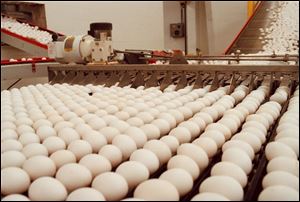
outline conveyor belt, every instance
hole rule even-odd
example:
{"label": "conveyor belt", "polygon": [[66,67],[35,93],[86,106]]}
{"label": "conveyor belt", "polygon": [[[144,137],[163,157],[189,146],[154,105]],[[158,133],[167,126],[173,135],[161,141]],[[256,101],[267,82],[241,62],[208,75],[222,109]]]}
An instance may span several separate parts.
{"label": "conveyor belt", "polygon": [[275,7],[279,7],[279,2],[275,1],[261,1],[260,3],[253,14],[248,20],[245,24],[242,29],[233,41],[230,46],[226,49],[225,54],[229,54],[234,53],[238,50],[240,50],[242,54],[243,53],[247,54],[252,53],[256,53],[261,50],[263,45],[259,39],[260,32],[259,29],[268,27],[272,22],[273,21],[270,17],[270,13],[265,11],[269,8]]}

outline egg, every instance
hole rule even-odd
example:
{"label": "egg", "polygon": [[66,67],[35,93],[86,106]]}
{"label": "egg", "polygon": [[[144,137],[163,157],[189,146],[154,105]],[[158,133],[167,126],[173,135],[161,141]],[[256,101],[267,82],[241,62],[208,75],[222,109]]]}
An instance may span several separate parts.
{"label": "egg", "polygon": [[220,194],[224,196],[230,200],[239,201],[243,200],[244,193],[242,187],[234,178],[226,176],[213,176],[205,179],[201,184],[199,188],[199,192],[201,193],[210,192]]}
{"label": "egg", "polygon": [[80,135],[72,128],[67,127],[60,129],[58,133],[58,137],[59,137],[63,140],[64,140],[67,146],[72,142],[76,140],[79,140],[80,139]]}
{"label": "egg", "polygon": [[65,128],[70,128],[74,127],[73,123],[65,121],[60,121],[62,122],[57,122],[54,126],[54,128],[59,135],[59,132],[63,130]]}
{"label": "egg", "polygon": [[236,164],[229,162],[223,161],[225,162],[220,162],[214,165],[212,169],[211,170],[211,176],[228,176],[233,178],[238,181],[243,188],[247,185],[247,181],[248,181],[246,173],[238,166]]}
{"label": "egg", "polygon": [[295,131],[295,129],[288,129],[284,130],[279,133],[278,132],[275,138],[275,141],[279,139],[284,138],[290,137],[291,138],[296,139],[296,142],[299,138],[299,131]]}
{"label": "egg", "polygon": [[285,171],[290,173],[298,177],[299,177],[299,161],[295,159],[288,157],[282,156],[278,156],[280,157],[276,157],[269,161],[268,165],[267,166],[267,171],[268,173],[274,171]]}
{"label": "egg", "polygon": [[28,174],[23,170],[21,168],[15,167],[6,167],[8,168],[1,169],[1,194],[5,195],[14,194],[21,194],[27,191],[29,186],[30,186],[30,178]]}
{"label": "egg", "polygon": [[43,145],[47,148],[48,152],[50,155],[56,151],[66,149],[66,145],[64,141],[60,138],[56,136],[51,136],[47,138],[43,141]]}
{"label": "egg", "polygon": [[176,137],[168,135],[166,136],[162,136],[164,137],[160,138],[160,141],[164,142],[170,149],[173,155],[174,154],[175,154],[177,150],[177,149],[179,146],[179,142]]}
{"label": "egg", "polygon": [[75,190],[69,194],[66,200],[67,201],[101,201],[105,201],[105,199],[102,193],[97,190],[92,188],[87,188],[87,187],[85,188],[80,188]]}
{"label": "egg", "polygon": [[[87,124],[83,123],[79,123],[79,124],[75,126],[75,131],[82,137],[91,131],[93,131],[92,127]],[[74,133],[73,131],[72,133]]]}
{"label": "egg", "polygon": [[179,107],[176,109],[183,114],[185,120],[186,120],[193,116],[193,113],[191,109],[187,107],[183,106]]}
{"label": "egg", "polygon": [[84,140],[90,144],[92,148],[92,152],[94,153],[98,153],[101,148],[107,144],[107,141],[104,135],[103,135],[97,131],[92,131],[92,132],[86,135],[82,138]]}
{"label": "egg", "polygon": [[113,138],[118,135],[120,134],[119,130],[113,127],[105,127],[101,129],[100,132],[100,133],[104,135],[107,141],[107,143],[112,143]]}
{"label": "egg", "polygon": [[124,134],[130,137],[135,141],[137,148],[140,148],[144,146],[144,145],[147,141],[147,137],[145,133],[139,128],[130,126],[125,132],[124,130]]}
{"label": "egg", "polygon": [[18,135],[16,131],[12,129],[3,129],[5,130],[1,130],[1,141],[7,140],[10,139],[18,139]]}
{"label": "egg", "polygon": [[298,201],[299,199],[299,192],[298,192],[294,189],[287,186],[279,185],[274,185],[276,186],[271,186],[265,189],[260,193],[258,197],[258,201],[280,201]]}
{"label": "egg", "polygon": [[135,117],[133,117],[126,120],[126,121],[129,125],[137,127],[140,127],[144,125],[144,123],[142,119]]}
{"label": "egg", "polygon": [[134,192],[134,197],[152,201],[154,200],[173,201],[178,201],[179,199],[179,194],[175,186],[169,182],[165,180],[157,179],[152,179],[144,182],[138,185]]}
{"label": "egg", "polygon": [[192,139],[197,138],[195,137],[199,136],[201,129],[197,124],[192,121],[186,121],[184,122],[183,122],[178,125],[179,127],[183,127],[189,130]]}
{"label": "egg", "polygon": [[194,117],[198,117],[202,119],[206,124],[207,125],[211,123],[213,123],[213,119],[211,115],[205,112],[204,112],[200,111],[202,112],[196,113]]}
{"label": "egg", "polygon": [[241,132],[234,135],[232,139],[233,140],[240,140],[245,142],[249,144],[253,149],[256,154],[260,149],[262,144],[260,139],[256,136],[251,133],[247,132],[245,132],[241,131]]}
{"label": "egg", "polygon": [[196,162],[191,158],[187,156],[183,155],[176,155],[169,160],[167,165],[167,169],[180,168],[185,170],[189,173],[190,173],[194,181],[195,180],[196,180],[200,174],[200,170]]}
{"label": "egg", "polygon": [[266,157],[269,161],[272,160],[272,159],[280,156],[284,156],[292,158],[297,159],[297,155],[295,153],[290,147],[283,143],[279,142],[270,142],[272,143],[268,143],[266,147],[265,152]]}
{"label": "egg", "polygon": [[143,164],[139,162],[135,161],[127,161],[118,166],[118,167],[115,172],[119,174],[124,177],[127,182],[129,189],[129,190],[133,190],[137,185],[144,181],[148,179],[150,175],[150,173],[147,167]]}
{"label": "egg", "polygon": [[79,164],[84,166],[89,169],[93,177],[94,177],[104,172],[108,172],[112,170],[112,167],[110,161],[104,157],[98,154],[89,154],[87,155],[86,155],[80,159]]}
{"label": "egg", "polygon": [[66,199],[67,197],[67,191],[63,184],[61,182],[54,178],[50,177],[41,177],[32,182],[32,183],[29,188],[28,193],[30,200],[42,201],[49,200],[58,201],[62,201]]}
{"label": "egg", "polygon": [[120,133],[122,133],[127,130],[130,126],[127,122],[119,120],[118,121],[112,122],[111,121],[110,126],[115,128],[119,130]]}
{"label": "egg", "polygon": [[136,117],[137,118],[141,119],[145,124],[147,124],[153,121],[154,119],[154,117],[150,114],[152,113],[146,112],[141,112],[137,114]]}
{"label": "egg", "polygon": [[171,130],[169,134],[170,136],[174,136],[178,141],[180,144],[185,143],[187,143],[191,141],[192,137],[191,132],[185,127],[183,127],[179,126]]}
{"label": "egg", "polygon": [[55,163],[57,169],[58,169],[62,166],[69,163],[76,163],[76,157],[71,151],[67,150],[58,150],[50,155],[50,159]]}
{"label": "egg", "polygon": [[9,167],[21,167],[25,161],[26,159],[25,155],[22,153],[18,151],[8,151],[1,153],[1,169]]}
{"label": "egg", "polygon": [[233,163],[237,165],[242,168],[247,175],[251,172],[252,168],[252,162],[250,158],[244,150],[237,148],[230,148],[226,150],[225,151],[222,155],[222,161],[228,161]]}
{"label": "egg", "polygon": [[266,141],[266,133],[265,135],[262,131],[255,127],[249,127],[242,129],[242,132],[247,132],[251,133],[251,134],[256,136],[260,139],[262,144]]}
{"label": "egg", "polygon": [[146,124],[142,126],[139,128],[144,131],[143,132],[146,134],[148,140],[157,139],[160,137],[160,128],[153,124]]}
{"label": "egg", "polygon": [[112,145],[114,145],[118,147],[122,152],[123,158],[124,161],[128,159],[130,157],[131,153],[138,149],[137,148],[136,144],[133,139],[126,135],[118,135],[114,137],[112,141]]}
{"label": "egg", "polygon": [[131,154],[129,161],[136,161],[141,163],[145,165],[148,169],[151,175],[152,174],[159,169],[159,160],[155,153],[147,149],[139,149],[135,151]]}
{"label": "egg", "polygon": [[200,193],[194,196],[191,200],[192,201],[229,201],[229,199],[224,196],[220,194],[209,192],[202,192],[204,193]]}
{"label": "egg", "polygon": [[69,192],[70,192],[78,188],[89,186],[92,180],[92,175],[90,171],[84,166],[79,164],[73,163],[68,163],[70,164],[66,164],[59,168],[57,172],[55,177],[65,186],[68,191]]}
{"label": "egg", "polygon": [[280,142],[283,143],[288,146],[294,151],[298,158],[299,156],[299,143],[297,140],[296,142],[294,138],[290,138],[288,137],[286,138],[281,138],[277,140],[276,141],[276,142]]}
{"label": "egg", "polygon": [[208,157],[206,153],[202,148],[190,143],[185,143],[181,145],[180,145],[177,150],[177,154],[181,155],[185,155],[190,157],[191,158],[196,162],[200,169],[200,171],[205,169],[207,166],[209,162],[209,161]]}
{"label": "egg", "polygon": [[108,126],[109,125],[116,121],[120,120],[119,119],[113,115],[107,114],[109,115],[106,115],[102,117],[101,117],[105,122]]}
{"label": "egg", "polygon": [[27,157],[25,158],[29,158],[33,156],[41,155],[48,156],[48,152],[47,148],[43,145],[38,143],[32,143],[27,145],[22,149],[22,153]]}
{"label": "egg", "polygon": [[101,174],[94,178],[93,182],[92,183],[92,187],[102,193],[106,200],[113,201],[119,200],[123,198],[127,195],[128,189],[128,185],[125,179],[119,174],[111,172],[107,172]]}
{"label": "egg", "polygon": [[223,145],[225,141],[225,137],[224,136],[220,131],[216,130],[210,130],[208,131],[204,131],[206,132],[202,133],[200,137],[207,137],[213,139],[216,143],[219,149],[222,145]]}
{"label": "egg", "polygon": [[161,166],[162,165],[164,164],[171,158],[172,154],[170,148],[163,142],[159,140],[150,140],[145,144],[143,148],[152,151],[158,158]]}
{"label": "egg", "polygon": [[266,129],[267,128],[270,126],[268,121],[267,118],[266,118],[261,114],[252,114],[246,117],[246,121],[258,121],[264,125]]}
{"label": "egg", "polygon": [[213,157],[217,152],[218,148],[216,143],[212,138],[206,137],[202,137],[195,139],[192,143],[202,148],[206,153],[209,158]]}
{"label": "egg", "polygon": [[156,119],[152,122],[150,123],[152,124],[159,128],[160,132],[160,135],[166,135],[171,129],[170,125],[166,120],[162,119]]}
{"label": "egg", "polygon": [[205,133],[206,131],[215,130],[220,131],[224,136],[226,141],[227,140],[231,137],[231,134],[232,136],[230,129],[226,126],[220,123],[213,123],[209,124],[205,129]]}
{"label": "egg", "polygon": [[23,195],[19,194],[10,194],[12,195],[8,195],[2,198],[1,201],[30,201],[29,198]]}
{"label": "egg", "polygon": [[181,122],[184,121],[184,115],[182,113],[175,109],[171,109],[166,112],[168,113],[174,117],[176,121],[176,125],[177,124]]}
{"label": "egg", "polygon": [[227,117],[224,117],[217,122],[225,126],[230,129],[231,134],[235,134],[233,133],[237,132],[238,129],[240,125],[239,123],[240,121],[238,120],[237,122],[236,119]]}
{"label": "egg", "polygon": [[122,152],[117,146],[113,145],[105,145],[100,149],[99,154],[100,155],[104,157],[109,160],[112,166],[112,168],[114,168],[122,162]]}
{"label": "egg", "polygon": [[39,143],[40,141],[39,135],[38,137],[35,133],[30,133],[30,132],[28,133],[24,133],[18,137],[20,138],[17,140],[21,143],[22,143],[23,146],[25,146],[32,143]]}
{"label": "egg", "polygon": [[180,196],[183,196],[193,189],[193,179],[191,175],[186,170],[179,168],[174,168],[166,171],[160,175],[159,179],[165,180],[169,182],[175,186]]}
{"label": "egg", "polygon": [[44,126],[48,126],[52,128],[53,124],[49,121],[45,119],[41,119],[33,123],[33,127],[36,131],[39,127]]}
{"label": "egg", "polygon": [[13,139],[9,139],[2,142],[1,140],[1,153],[8,151],[21,151],[23,147],[23,145],[18,141]]}
{"label": "egg", "polygon": [[284,171],[275,171],[268,173],[263,179],[262,183],[263,189],[266,189],[268,187],[276,185],[282,185],[290,187],[296,190],[297,191],[299,191],[299,178],[294,175]]}
{"label": "egg", "polygon": [[222,147],[222,152],[225,152],[227,149],[232,148],[238,148],[243,150],[247,153],[251,160],[253,160],[255,156],[254,150],[253,149],[249,143],[248,145],[248,143],[241,140],[229,140],[231,141],[227,141]]}

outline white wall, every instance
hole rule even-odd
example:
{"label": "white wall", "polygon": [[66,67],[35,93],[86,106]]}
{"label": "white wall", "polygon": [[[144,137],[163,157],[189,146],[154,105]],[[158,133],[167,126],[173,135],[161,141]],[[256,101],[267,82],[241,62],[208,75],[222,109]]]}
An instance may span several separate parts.
{"label": "white wall", "polygon": [[111,22],[113,25],[113,36],[114,48],[119,49],[131,48],[142,49],[164,49],[163,11],[163,1],[151,2],[140,2],[136,1],[132,2],[116,1],[37,1],[34,2],[45,3],[47,24],[49,29],[69,35],[73,35],[86,34],[89,28],[89,24],[93,22]]}
{"label": "white wall", "polygon": [[206,1],[205,3],[207,18],[207,22],[209,49],[209,54],[222,54],[229,45],[240,30],[246,21],[247,17],[247,1]]}

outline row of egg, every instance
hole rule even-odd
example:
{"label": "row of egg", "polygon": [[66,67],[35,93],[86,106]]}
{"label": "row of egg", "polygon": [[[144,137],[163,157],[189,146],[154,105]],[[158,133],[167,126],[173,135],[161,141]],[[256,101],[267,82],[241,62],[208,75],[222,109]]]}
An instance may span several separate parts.
{"label": "row of egg", "polygon": [[[215,120],[208,121],[210,119],[202,119],[203,121],[208,120],[207,124],[214,127],[207,126],[201,136],[193,141],[193,144],[182,142],[183,144],[177,148],[177,155],[170,159],[167,165],[168,170],[162,174],[159,179],[152,179],[144,182],[138,186],[135,192],[135,197],[151,200],[159,199],[163,198],[165,200],[178,200],[179,196],[182,196],[191,190],[193,186],[193,180],[195,180],[205,168],[208,164],[209,160],[208,158],[213,156],[217,151],[218,147],[216,143],[218,142],[217,138],[223,137],[223,143],[221,141],[220,147],[225,141],[225,136],[229,136],[231,132],[227,125],[223,125],[219,123],[215,123],[209,124]],[[204,193],[205,199],[212,199],[216,200],[221,198],[215,193]],[[168,193],[159,191],[163,186],[168,188]],[[175,194],[174,187],[172,189],[171,183],[176,187],[179,194]],[[240,86],[235,90],[243,89],[246,91],[245,87]],[[222,118],[228,118],[234,114],[228,114]],[[161,180],[168,180],[171,184],[169,184]],[[183,170],[186,170],[190,175],[189,177]],[[188,134],[183,130],[180,132]],[[256,94],[255,93],[249,96],[250,97]],[[198,149],[196,145],[199,145]],[[197,200],[198,195],[195,199]],[[228,107],[230,108],[234,105]]]}
{"label": "row of egg", "polygon": [[[39,171],[41,172],[35,172],[34,168],[31,167],[28,172],[33,176],[31,176],[34,180],[40,174],[44,175],[42,174],[48,173],[50,176],[53,171],[53,166],[48,166],[51,165],[50,160],[46,158],[48,157],[43,158],[42,156],[33,156],[38,154],[34,152],[30,154],[27,155],[34,155],[31,157],[34,159],[30,159],[30,162],[34,162],[34,164],[42,164],[46,165],[41,169]],[[76,145],[72,147],[71,144],[68,147],[69,150],[69,147],[79,150],[76,148],[80,148],[81,151],[75,152],[77,151],[73,151],[73,153],[77,153],[78,154],[83,155],[85,151],[83,151],[83,154],[81,153],[83,149],[81,148],[87,148],[87,151],[90,150],[86,143],[77,141],[78,142],[73,141],[75,142],[71,142]],[[50,126],[46,125],[49,124],[51,123],[47,122],[46,124],[44,125],[37,129],[44,129],[40,136],[45,136],[45,134],[49,134],[50,136],[46,135],[45,140],[48,138],[55,138],[52,136],[55,131],[53,130],[51,130],[51,132],[48,131]],[[55,152],[52,154],[56,156],[56,157],[59,163],[63,163],[60,161],[68,160],[68,158],[66,159],[62,159],[60,154],[55,155],[55,154]],[[40,149],[39,147],[41,153],[39,154],[45,154],[47,150],[43,150],[41,146]],[[122,136],[123,138],[123,139],[121,138],[119,142],[122,144],[125,142],[123,141],[125,136],[120,135],[119,137]],[[25,150],[29,152],[35,151],[35,149],[33,148],[29,148]],[[62,145],[63,148],[63,144],[61,140],[60,144],[53,144],[53,146]],[[74,134],[74,131],[68,130],[69,134]],[[127,141],[130,139],[133,146],[134,142],[129,138],[128,138],[124,140],[128,140]],[[72,161],[72,155],[69,155],[69,160],[70,158],[72,163]],[[109,155],[112,156],[114,158],[117,156],[113,154],[114,155]],[[119,152],[118,147],[116,147],[117,149],[115,151]],[[103,150],[104,154],[108,152]],[[38,144],[35,144],[36,147],[38,147]],[[30,165],[30,163],[27,163],[26,165]],[[122,157],[122,152],[121,154],[121,159]],[[46,129],[48,130],[45,131],[45,128]],[[76,157],[73,158],[74,160]],[[124,145],[123,148],[125,148]],[[34,170],[30,170],[30,169],[32,169]],[[64,151],[68,151],[66,150],[65,150]],[[37,125],[39,124],[35,124]],[[39,126],[35,126],[37,127]],[[32,132],[31,130],[30,132]],[[138,132],[140,132],[139,130]],[[107,146],[109,146],[108,144]],[[113,146],[112,144],[111,146]],[[57,147],[56,149],[58,149]],[[60,150],[62,151],[64,150]],[[58,150],[57,152],[59,152]],[[61,154],[63,154],[62,152]],[[70,152],[69,154],[71,154]],[[29,157],[31,156],[27,156]],[[64,163],[66,163],[65,161]],[[27,167],[29,166],[25,166]],[[69,169],[71,169],[70,167]],[[37,187],[39,187],[38,185]],[[81,147],[78,147],[79,146]],[[100,152],[101,154],[101,151]]]}
{"label": "row of egg", "polygon": [[[225,141],[221,143],[223,153],[222,157],[222,161],[213,166],[210,177],[203,181],[199,188],[199,193],[192,200],[242,200],[243,198],[243,189],[247,183],[247,176],[251,170],[252,166],[251,160],[254,158],[255,152],[261,143],[257,136],[257,133],[263,133],[260,128],[253,127],[256,124],[248,124],[254,121],[257,117],[261,118],[260,115],[253,114],[266,96],[266,91],[262,90],[267,88],[262,87],[250,93],[239,105],[245,105],[245,109],[250,110],[241,120],[238,124],[238,129],[242,124],[246,120],[240,133],[236,133],[237,130],[232,131],[233,137],[228,136],[229,141],[224,144]],[[256,100],[257,104],[253,109],[247,104],[251,100]],[[262,96],[252,96],[260,92]],[[226,113],[220,121],[228,116]],[[238,104],[235,108],[239,108]]]}
{"label": "row of egg", "polygon": [[1,29],[6,29],[21,36],[33,39],[43,44],[47,44],[52,41],[52,36],[49,32],[41,30],[39,30],[37,26],[32,26],[26,23],[21,23],[12,18],[3,16],[1,16]]}
{"label": "row of egg", "polygon": [[[217,146],[213,138],[208,137],[204,137],[196,143],[200,146],[199,147],[194,144],[188,143],[199,136],[204,129],[213,134],[212,127],[207,126],[211,124],[223,114],[226,110],[231,108],[236,103],[234,99],[223,92],[218,96],[223,96],[216,99],[208,111],[205,106],[201,111],[197,113],[187,121],[181,123],[177,127],[170,131],[169,135],[161,138],[161,140],[169,138],[168,144],[174,156],[175,152],[177,154],[172,159],[170,155],[161,162],[163,163],[167,163],[167,170],[157,179],[151,179],[143,182],[134,190],[134,197],[149,200],[179,200],[179,198],[187,193],[192,189],[194,180],[200,175],[200,170],[203,171],[209,162],[209,155],[213,155],[217,150]],[[225,105],[224,109],[216,110],[217,106],[221,104]],[[188,127],[187,128],[183,128],[183,124]],[[174,136],[175,138],[173,143],[171,142]],[[208,147],[206,144],[214,147],[212,148]],[[174,142],[177,138],[177,143]],[[207,103],[208,106],[211,103]]]}
{"label": "row of egg", "polygon": [[262,184],[263,190],[260,194],[258,200],[299,200],[299,163],[298,159],[299,155],[299,88],[298,86],[293,96],[289,101],[288,109],[283,115],[280,120],[276,131],[275,141],[268,143],[265,150],[265,154],[268,161],[267,170],[267,175],[263,179]]}

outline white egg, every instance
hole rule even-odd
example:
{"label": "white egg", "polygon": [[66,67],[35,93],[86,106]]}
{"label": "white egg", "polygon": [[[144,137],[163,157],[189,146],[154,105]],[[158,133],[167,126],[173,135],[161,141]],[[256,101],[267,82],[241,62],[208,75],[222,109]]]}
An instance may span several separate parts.
{"label": "white egg", "polygon": [[169,134],[170,136],[174,136],[178,141],[180,144],[185,143],[187,143],[191,141],[192,137],[191,132],[185,127],[183,127],[179,126],[171,130]]}
{"label": "white egg", "polygon": [[112,167],[110,161],[106,158],[105,157],[98,154],[88,154],[86,155],[80,159],[79,164],[84,166],[89,169],[93,177],[94,177],[102,173],[111,171]]}
{"label": "white egg", "polygon": [[72,128],[67,127],[60,129],[58,132],[58,137],[59,137],[65,141],[66,145],[68,145],[73,141],[78,140],[80,139],[80,135]]}
{"label": "white egg", "polygon": [[76,157],[77,161],[78,161],[84,156],[92,153],[92,148],[90,144],[87,141],[83,140],[74,140],[68,145],[67,150],[71,151]]}
{"label": "white egg", "polygon": [[202,137],[195,139],[192,143],[202,148],[206,153],[209,158],[213,157],[217,152],[218,148],[218,147],[216,143],[212,138],[200,136]]}
{"label": "white egg", "polygon": [[50,177],[41,177],[32,182],[32,183],[29,188],[28,193],[30,199],[33,200],[42,201],[46,200],[61,201],[65,200],[67,196],[67,191],[63,184],[58,180],[54,178]]}
{"label": "white egg", "polygon": [[93,153],[98,153],[101,148],[107,144],[107,140],[106,137],[97,131],[91,131],[91,133],[86,134],[82,139],[89,143],[91,145]]}
{"label": "white egg", "polygon": [[179,146],[179,142],[176,137],[168,135],[166,136],[162,136],[164,137],[160,138],[160,141],[164,142],[170,149],[173,155],[176,153],[177,149]]}
{"label": "white egg", "polygon": [[295,153],[290,147],[283,143],[279,142],[270,142],[272,143],[268,143],[266,147],[265,152],[266,157],[269,161],[272,160],[272,159],[280,156],[284,156],[292,158],[297,159],[297,155]]}
{"label": "white egg", "polygon": [[100,155],[108,159],[110,162],[113,168],[114,168],[122,162],[122,152],[117,146],[113,145],[105,145],[100,149],[99,154]]}
{"label": "white egg", "polygon": [[224,136],[226,141],[227,140],[231,137],[231,132],[229,128],[227,126],[220,123],[213,123],[209,124],[205,129],[205,133],[207,131],[213,130],[214,132],[215,130],[220,131]]}
{"label": "white egg", "polygon": [[150,173],[151,174],[155,172],[159,167],[159,160],[157,156],[152,151],[145,149],[140,149],[133,152],[130,157],[130,161],[136,161],[141,163],[145,165],[148,169]]}
{"label": "white egg", "polygon": [[218,147],[219,148],[223,146],[221,145],[223,145],[225,141],[225,137],[224,136],[220,131],[216,130],[211,130],[207,131],[204,131],[206,132],[202,133],[200,137],[208,137],[213,139],[216,143]]}
{"label": "white egg", "polygon": [[200,193],[194,196],[191,200],[192,201],[229,201],[229,199],[224,196],[220,194],[209,192],[204,192]]}
{"label": "white egg", "polygon": [[1,184],[1,194],[5,195],[14,194],[21,194],[27,191],[29,186],[30,186],[30,178],[28,174],[22,169],[17,167],[6,167],[8,168],[1,169],[1,176],[2,182],[7,182]]}
{"label": "white egg", "polygon": [[297,191],[299,191],[299,178],[294,175],[284,171],[275,171],[268,173],[263,179],[262,183],[263,189],[266,189],[268,187],[276,185],[282,185],[290,187],[296,190]]}
{"label": "white egg", "polygon": [[57,169],[58,169],[62,166],[69,163],[76,163],[76,157],[71,151],[67,150],[59,150],[57,151],[52,154],[51,154],[50,158],[55,164]]}
{"label": "white egg", "polygon": [[142,126],[139,128],[144,131],[143,132],[146,134],[148,140],[157,139],[160,137],[160,128],[153,124],[146,124]]}
{"label": "white egg", "polygon": [[155,200],[175,201],[179,201],[179,194],[175,186],[169,182],[165,180],[157,179],[152,179],[146,181],[142,183],[135,189],[134,193],[134,197],[152,201]]}
{"label": "white egg", "polygon": [[171,157],[172,155],[171,151],[167,144],[166,145],[163,141],[157,140],[150,140],[145,144],[143,148],[152,151],[158,157],[160,164],[161,165],[165,164]]}
{"label": "white egg", "polygon": [[148,179],[150,175],[150,173],[147,167],[143,164],[139,162],[135,161],[127,161],[118,166],[118,167],[115,172],[119,174],[124,177],[127,182],[129,189],[129,190],[133,190],[137,185],[144,181]]}
{"label": "white egg", "polygon": [[122,152],[123,158],[124,161],[128,159],[130,157],[131,153],[138,149],[137,148],[136,144],[132,138],[126,135],[118,135],[114,137],[112,141],[112,145],[114,145],[118,147]]}
{"label": "white egg", "polygon": [[191,158],[187,156],[183,155],[175,155],[175,156],[171,158],[168,162],[167,167],[168,171],[170,169],[177,168],[181,168],[185,170],[189,173],[190,173],[193,178],[193,180],[196,180],[200,174],[200,170],[196,162]]}
{"label": "white egg", "polygon": [[209,162],[209,161],[208,157],[206,153],[202,148],[190,143],[185,143],[181,145],[180,145],[177,150],[177,154],[181,155],[185,155],[191,158],[196,162],[200,169],[200,171],[205,169],[207,166]]}
{"label": "white egg", "polygon": [[128,185],[125,179],[119,174],[111,172],[107,172],[99,175],[93,180],[92,184],[92,188],[96,189],[97,190],[101,193],[102,193],[106,200],[113,201],[119,200],[125,197],[128,191]]}
{"label": "white egg", "polygon": [[24,162],[24,163],[22,167],[29,175],[32,181],[36,179],[44,176],[48,176],[50,177],[54,176],[54,175],[56,171],[56,166],[54,162],[49,158],[45,156],[34,156],[29,158]]}
{"label": "white egg", "polygon": [[251,160],[253,160],[255,156],[255,154],[253,148],[252,149],[251,145],[244,141],[240,140],[229,140],[231,141],[227,141],[222,147],[222,152],[225,152],[227,149],[232,148],[238,148],[243,150],[247,153]]}
{"label": "white egg", "polygon": [[34,156],[41,155],[48,156],[48,152],[47,148],[43,145],[38,143],[29,143],[31,144],[27,144],[22,150],[22,153],[27,157],[25,158],[29,158]]}
{"label": "white egg", "polygon": [[269,173],[275,171],[285,171],[290,173],[298,177],[299,175],[299,161],[295,159],[288,157],[283,156],[279,156],[279,157],[274,158],[271,160],[269,162],[267,166],[267,172]]}
{"label": "white egg", "polygon": [[252,168],[252,162],[250,158],[244,150],[237,148],[230,148],[226,150],[225,150],[223,154],[222,155],[222,161],[228,161],[233,163],[237,165],[242,168],[247,175],[251,172]]}
{"label": "white egg", "polygon": [[22,153],[18,151],[6,151],[2,153],[1,154],[1,169],[8,167],[21,167],[25,161],[26,159],[25,155]]}
{"label": "white egg", "polygon": [[147,137],[145,133],[139,128],[130,126],[130,127],[125,130],[127,131],[124,131],[124,134],[130,137],[135,141],[137,148],[140,148],[144,146],[144,145],[147,141]]}
{"label": "white egg", "polygon": [[237,180],[244,189],[247,184],[247,180],[248,182],[247,176],[243,169],[242,169],[237,165],[233,163],[224,161],[225,162],[220,162],[214,165],[211,171],[211,176],[228,176],[233,178]]}
{"label": "white egg", "polygon": [[9,139],[7,140],[1,141],[1,153],[8,151],[21,151],[23,147],[23,145],[18,141],[13,139]]}
{"label": "white egg", "polygon": [[91,188],[79,188],[70,193],[67,198],[66,201],[86,201],[84,200],[93,201],[105,201],[105,199],[101,192],[98,191],[98,190]]}
{"label": "white egg", "polygon": [[150,123],[158,127],[160,131],[160,135],[166,135],[171,129],[170,125],[166,120],[162,119],[157,119],[152,122]]}
{"label": "white egg", "polygon": [[226,176],[213,176],[205,179],[201,184],[199,188],[199,192],[202,193],[209,192],[221,194],[230,200],[234,200],[239,201],[243,200],[244,194],[242,186],[237,182],[234,178]]}
{"label": "white egg", "polygon": [[59,168],[56,174],[56,179],[58,179],[66,188],[69,192],[70,192],[78,188],[89,186],[92,180],[92,175],[91,173],[86,167],[79,164],[73,163],[68,163],[70,164],[66,164]]}
{"label": "white egg", "polygon": [[274,200],[285,201],[298,201],[299,199],[299,192],[298,192],[294,189],[287,186],[279,185],[274,185],[276,186],[271,186],[263,190],[260,194],[258,198],[258,201],[270,201]]}

